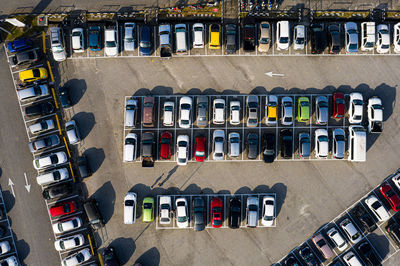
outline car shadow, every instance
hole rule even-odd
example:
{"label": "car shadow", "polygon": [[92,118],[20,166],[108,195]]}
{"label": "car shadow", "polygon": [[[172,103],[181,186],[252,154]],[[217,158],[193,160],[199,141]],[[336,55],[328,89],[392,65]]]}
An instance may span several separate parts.
{"label": "car shadow", "polygon": [[72,105],[76,105],[81,99],[85,93],[87,89],[87,85],[85,80],[81,79],[73,79],[66,81],[63,85],[63,87],[67,88],[69,90],[71,99]]}
{"label": "car shadow", "polygon": [[155,247],[152,248],[148,250],[139,257],[135,262],[135,263],[139,263],[142,265],[149,265],[156,266],[160,264],[160,254],[157,248]]}
{"label": "car shadow", "polygon": [[79,112],[72,117],[72,119],[76,121],[80,136],[82,140],[86,138],[94,127],[94,126],[96,123],[95,117],[93,113],[85,112]]}
{"label": "car shadow", "polygon": [[127,238],[121,237],[112,241],[109,246],[110,246],[114,248],[119,261],[121,265],[125,265],[127,263],[134,253],[136,249],[136,245],[134,240],[131,238]]}
{"label": "car shadow", "polygon": [[115,201],[116,199],[116,194],[113,186],[110,180],[101,186],[91,197],[92,197],[97,200],[97,201],[99,205],[99,209],[105,222],[106,223],[110,220],[114,212]]}
{"label": "car shadow", "polygon": [[105,158],[105,154],[103,149],[101,148],[97,148],[93,147],[84,151],[83,154],[84,155],[87,157],[88,163],[92,172],[93,173],[94,173],[99,169],[103,162]]}

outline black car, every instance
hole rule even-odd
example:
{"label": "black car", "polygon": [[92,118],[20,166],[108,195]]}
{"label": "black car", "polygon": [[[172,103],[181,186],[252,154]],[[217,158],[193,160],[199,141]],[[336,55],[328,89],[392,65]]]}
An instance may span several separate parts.
{"label": "black car", "polygon": [[59,87],[59,94],[61,106],[65,109],[72,107],[72,103],[70,95],[70,89],[65,87],[61,87],[60,89]]}
{"label": "black car", "polygon": [[374,251],[374,250],[368,241],[363,241],[357,248],[358,254],[360,254],[360,255],[366,264],[368,266],[376,266],[381,265],[380,261]]}
{"label": "black car", "polygon": [[226,50],[227,54],[232,54],[236,52],[236,25],[232,24],[229,24],[225,26],[226,30],[226,41],[225,39],[226,46]]}
{"label": "black car", "polygon": [[144,25],[141,27],[140,38],[139,48],[141,56],[150,56],[152,52],[152,32],[150,27],[146,25]]}
{"label": "black car", "polygon": [[205,229],[205,217],[206,217],[205,213],[206,207],[203,198],[199,197],[195,197],[193,200],[192,206],[192,210],[193,214],[192,214],[194,221],[194,230],[197,231],[201,231]]}
{"label": "black car", "polygon": [[81,178],[85,178],[90,176],[91,174],[91,170],[88,163],[87,157],[85,155],[81,155],[83,156],[79,157],[77,161],[78,165],[78,170]]}
{"label": "black car", "polygon": [[282,129],[280,133],[281,143],[280,142],[281,148],[281,156],[285,159],[291,159],[292,157],[293,149],[292,144],[293,146],[293,134],[291,129]]}
{"label": "black car", "polygon": [[109,247],[104,250],[102,256],[103,254],[103,260],[104,266],[119,266],[120,264],[117,257],[115,250],[113,247]]}
{"label": "black car", "polygon": [[263,137],[263,159],[265,163],[271,163],[274,161],[275,157],[275,134],[267,133],[269,134],[264,134]]}
{"label": "black car", "polygon": [[308,265],[312,266],[316,265],[320,265],[319,264],[317,260],[316,257],[310,248],[306,245],[305,245],[300,248],[299,253],[301,257],[306,263]]}
{"label": "black car", "polygon": [[389,235],[399,248],[400,248],[400,225],[395,222],[393,222],[387,226],[386,229],[386,230],[389,234]]}
{"label": "black car", "polygon": [[17,53],[17,54],[10,57],[10,63],[12,66],[16,66],[30,63],[34,62],[38,60],[38,55],[36,51],[37,50],[28,50],[30,51],[25,51]]}
{"label": "black car", "polygon": [[25,108],[25,115],[28,117],[40,115],[47,115],[53,113],[54,109],[54,105],[50,102],[43,102],[45,103],[36,104]]}
{"label": "black car", "polygon": [[249,133],[247,137],[247,155],[248,159],[256,159],[258,155],[258,135],[255,133]]}
{"label": "black car", "polygon": [[68,183],[65,183],[61,184],[46,188],[42,193],[44,199],[52,199],[65,196],[71,193],[72,193],[72,185],[69,181]]}
{"label": "black car", "polygon": [[289,255],[283,262],[283,265],[288,266],[300,266],[301,264],[293,255]]}
{"label": "black car", "polygon": [[355,218],[358,225],[360,225],[363,230],[364,233],[366,229],[369,232],[373,232],[376,228],[377,230],[377,226],[374,220],[371,215],[367,212],[365,208],[359,204],[357,206],[353,208],[351,212]]}
{"label": "black car", "polygon": [[327,45],[326,35],[325,31],[324,24],[313,24],[310,26],[311,32],[311,45],[312,53],[314,54],[318,54],[322,53],[325,49]]}
{"label": "black car", "polygon": [[0,225],[0,237],[2,237],[6,234],[7,230],[5,227]]}
{"label": "black car", "polygon": [[256,26],[251,19],[245,22],[244,21],[243,32],[243,50],[247,52],[250,52],[255,50],[256,43],[255,40],[255,36]]}
{"label": "black car", "polygon": [[341,48],[340,43],[340,35],[339,26],[335,24],[333,24],[328,26],[328,30],[329,36],[328,34],[329,40],[329,50],[331,54],[335,54],[339,53]]}
{"label": "black car", "polygon": [[239,198],[233,197],[229,202],[229,211],[228,226],[233,229],[236,229],[240,227],[241,221],[241,202]]}

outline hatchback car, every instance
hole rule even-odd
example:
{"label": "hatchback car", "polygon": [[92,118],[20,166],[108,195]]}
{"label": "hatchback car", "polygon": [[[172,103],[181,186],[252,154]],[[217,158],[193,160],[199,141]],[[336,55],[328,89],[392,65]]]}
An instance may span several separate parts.
{"label": "hatchback car", "polygon": [[238,157],[241,153],[240,148],[240,134],[236,132],[230,132],[228,136],[228,155],[230,158],[234,158]]}
{"label": "hatchback car", "polygon": [[193,24],[193,48],[204,48],[204,24],[202,23],[197,23]]}
{"label": "hatchback car", "polygon": [[396,212],[400,210],[400,199],[391,186],[387,184],[384,184],[378,189],[385,198],[390,205],[392,209]]}
{"label": "hatchback car", "polygon": [[354,93],[350,93],[349,113],[349,122],[352,124],[357,124],[362,122],[363,118],[363,98],[362,94],[357,92],[352,92]]}
{"label": "hatchback car", "polygon": [[319,54],[323,53],[327,45],[326,35],[325,28],[323,23],[314,23],[310,25],[311,35],[311,50],[312,54]]}
{"label": "hatchback car", "polygon": [[310,134],[308,133],[306,133],[302,132],[304,133],[299,133],[299,157],[302,158],[308,157],[310,156],[311,148]]}
{"label": "hatchback car", "polygon": [[192,214],[194,226],[194,230],[197,231],[201,231],[205,229],[206,223],[206,205],[204,200],[200,197],[194,197],[192,204]]}
{"label": "hatchback car", "polygon": [[189,136],[187,135],[179,135],[177,138],[177,164],[180,165],[187,165],[188,161],[189,153]]}
{"label": "hatchback car", "polygon": [[210,207],[211,225],[214,228],[219,228],[222,226],[223,222],[223,204],[220,198],[216,197],[214,197],[211,201]]}
{"label": "hatchback car", "polygon": [[302,245],[299,250],[299,254],[306,264],[312,266],[319,265],[319,264],[315,255],[311,249],[308,245]]}
{"label": "hatchback car", "polygon": [[102,49],[102,45],[101,30],[100,26],[92,26],[90,27],[89,28],[88,34],[89,44],[89,49],[92,51],[99,51]]}
{"label": "hatchback car", "polygon": [[327,231],[327,235],[330,239],[335,245],[338,249],[340,251],[341,251],[345,250],[348,246],[348,245],[343,237],[338,230],[334,227],[331,228],[331,229]]}
{"label": "hatchback car", "polygon": [[393,37],[394,51],[396,53],[400,53],[400,23],[398,23],[394,25]]}
{"label": "hatchback car", "polygon": [[241,202],[239,198],[237,197],[233,197],[229,202],[229,207],[228,224],[229,228],[236,229],[240,227],[241,223]]}
{"label": "hatchback car", "polygon": [[220,49],[221,47],[220,34],[221,36],[221,26],[218,24],[211,24],[209,27],[209,42],[208,40],[209,45],[209,49]]}
{"label": "hatchback car", "polygon": [[47,85],[33,85],[35,86],[28,87],[24,89],[18,90],[17,93],[18,97],[20,101],[25,101],[35,99],[35,98],[38,99],[38,98],[48,96],[50,93]]}
{"label": "hatchback car", "polygon": [[275,197],[271,196],[264,196],[262,202],[262,218],[261,223],[265,226],[269,227],[273,225],[275,218]]}
{"label": "hatchback car", "polygon": [[41,115],[46,115],[50,114],[54,112],[54,105],[49,101],[50,102],[45,102],[37,104],[32,105],[25,108],[25,113],[26,117],[29,117]]}
{"label": "hatchback car", "polygon": [[170,132],[166,131],[162,133],[160,137],[160,147],[159,156],[160,160],[170,160],[172,152],[173,143],[172,142],[172,135]]}
{"label": "hatchback car", "polygon": [[137,147],[138,143],[137,142],[137,135],[134,133],[128,133],[125,138],[124,142],[123,157],[123,161],[126,162],[131,162],[136,161]]}
{"label": "hatchback car", "polygon": [[328,103],[328,99],[324,96],[318,96],[315,103],[315,107],[316,123],[319,125],[326,125],[328,122],[328,112],[329,112],[328,108],[329,104]]}
{"label": "hatchback car", "polygon": [[85,40],[83,28],[74,28],[72,31],[71,41],[72,43],[72,48],[74,53],[83,53],[85,49],[84,40]]}
{"label": "hatchback car", "polygon": [[379,54],[381,54],[388,53],[390,49],[390,34],[388,25],[384,24],[379,24],[377,27],[377,44],[376,49]]}
{"label": "hatchback car", "polygon": [[366,231],[371,232],[375,231],[377,228],[377,226],[374,219],[373,218],[362,204],[358,204],[351,210],[351,214],[354,219],[355,223],[357,223],[358,227],[361,231],[363,233]]}
{"label": "hatchback car", "polygon": [[27,51],[23,51],[9,57],[9,61],[11,66],[13,66],[13,67],[31,63],[38,61],[39,56],[36,50],[29,50]]}
{"label": "hatchback car", "polygon": [[197,114],[196,123],[198,127],[204,127],[208,125],[208,97],[206,96],[199,96],[197,97],[196,114]]}
{"label": "hatchback car", "polygon": [[29,126],[29,130],[31,134],[35,134],[42,133],[46,131],[51,130],[55,128],[54,121],[51,119],[45,119],[47,120],[43,120]]}
{"label": "hatchback car", "polygon": [[150,27],[146,25],[144,25],[141,27],[140,38],[139,46],[140,54],[143,56],[150,56],[152,52],[152,31]]}
{"label": "hatchback car", "polygon": [[8,50],[10,53],[14,53],[22,51],[29,49],[33,47],[33,41],[30,39],[25,38],[21,38],[10,42],[7,45]]}
{"label": "hatchback car", "polygon": [[246,217],[246,226],[254,228],[257,227],[258,223],[259,202],[259,201],[258,197],[249,197],[247,198]]}
{"label": "hatchback car", "polygon": [[240,112],[241,108],[240,101],[231,101],[230,104],[230,119],[229,121],[231,125],[239,125],[241,120],[240,116]]}
{"label": "hatchback car", "polygon": [[328,31],[329,51],[331,54],[335,54],[339,53],[341,49],[340,40],[340,32],[339,25],[335,24],[332,24],[328,26]]}
{"label": "hatchback car", "polygon": [[80,217],[72,217],[70,218],[58,221],[52,225],[53,230],[55,234],[60,234],[73,230],[77,229],[81,227],[83,223]]}
{"label": "hatchback car", "polygon": [[346,53],[357,53],[358,51],[358,33],[357,24],[353,22],[346,22],[344,28],[345,26],[345,39]]}
{"label": "hatchback car", "polygon": [[233,54],[236,52],[237,46],[236,48],[237,30],[237,26],[233,24],[227,24],[225,27],[225,37],[226,53],[229,54]]}
{"label": "hatchback car", "polygon": [[47,200],[63,197],[73,192],[73,188],[70,182],[66,182],[68,183],[64,183],[46,188],[43,190],[42,194],[43,198]]}
{"label": "hatchback car", "polygon": [[19,75],[19,80],[23,83],[29,83],[41,80],[47,79],[48,77],[48,73],[46,69],[47,68],[41,67],[37,68],[35,68],[27,70],[22,71],[18,73]]}
{"label": "hatchback car", "polygon": [[315,156],[320,159],[323,158],[328,158],[329,148],[328,133],[326,129],[318,129],[316,130],[315,131],[315,148],[316,152]]}
{"label": "hatchback car", "polygon": [[271,28],[269,23],[267,22],[261,22],[260,25],[260,36],[259,40],[258,51],[263,53],[268,52],[269,49],[271,44]]}
{"label": "hatchback car", "polygon": [[293,40],[293,45],[294,50],[303,50],[305,47],[305,33],[306,35],[305,26],[303,25],[297,25],[294,27]]}
{"label": "hatchback car", "polygon": [[266,124],[269,125],[275,125],[277,122],[277,116],[278,110],[277,112],[278,104],[278,98],[274,95],[269,95],[265,97],[267,98],[266,99],[265,111],[266,117]]}
{"label": "hatchback car", "polygon": [[175,202],[176,209],[176,213],[177,225],[179,228],[185,228],[189,226],[189,221],[188,204],[186,198],[177,198]]}
{"label": "hatchback car", "polygon": [[281,144],[280,142],[281,148],[281,156],[285,159],[292,159],[293,147],[292,149],[293,141],[293,134],[291,129],[282,129],[280,132]]}
{"label": "hatchback car", "polygon": [[81,234],[77,234],[75,235],[70,236],[60,239],[56,240],[54,244],[56,250],[59,251],[63,251],[76,248],[82,246],[85,242],[84,236]]}
{"label": "hatchback car", "polygon": [[206,154],[206,137],[204,136],[199,136],[195,138],[194,151],[194,156],[196,161],[198,162],[202,162],[205,160]]}
{"label": "hatchback car", "polygon": [[247,136],[247,143],[246,147],[247,151],[247,158],[250,159],[256,159],[258,155],[258,134],[256,133],[249,133]]}
{"label": "hatchback car", "polygon": [[56,146],[60,144],[60,140],[58,136],[56,134],[52,134],[54,135],[47,136],[38,140],[33,141],[27,144],[31,152],[33,153],[38,151]]}
{"label": "hatchback car", "polygon": [[172,204],[171,197],[169,196],[160,196],[159,201],[159,223],[162,224],[170,224],[171,222],[172,217],[171,216]]}
{"label": "hatchback car", "polygon": [[373,51],[375,46],[376,41],[375,22],[371,21],[367,21],[369,22],[362,22],[361,25],[361,45],[360,47],[361,51]]}
{"label": "hatchback car", "polygon": [[213,133],[213,160],[223,160],[225,156],[225,134],[224,130],[215,130]]}
{"label": "hatchback car", "polygon": [[332,251],[332,250],[327,243],[324,237],[319,233],[318,233],[312,237],[312,240],[315,245],[321,253],[325,259],[328,259],[334,256],[334,254]]}
{"label": "hatchback car", "polygon": [[188,97],[189,96],[185,96],[181,98],[179,104],[179,122],[178,120],[179,127],[184,128],[190,128],[191,126],[191,119],[192,113],[191,115],[192,103],[192,98]]}
{"label": "hatchback car", "polygon": [[142,211],[143,219],[142,217],[143,222],[152,222],[154,219],[154,198],[152,197],[145,197],[143,200],[142,207]]}
{"label": "hatchback car", "polygon": [[70,89],[67,87],[60,87],[59,89],[59,93],[60,103],[62,107],[62,108],[67,109],[73,106],[73,102],[71,98],[71,89]]}
{"label": "hatchback car", "polygon": [[67,180],[69,177],[69,173],[67,169],[65,168],[61,168],[52,171],[41,174],[39,174],[36,178],[37,183],[42,186],[47,185],[65,180]]}
{"label": "hatchback car", "polygon": [[62,262],[64,266],[72,266],[79,265],[91,259],[92,255],[89,248],[86,248],[81,250],[63,259]]}
{"label": "hatchback car", "polygon": [[109,28],[111,29],[105,29],[104,32],[105,38],[104,36],[105,45],[104,43],[105,51],[105,55],[113,57],[118,55],[118,43],[117,30],[113,28]]}
{"label": "hatchback car", "polygon": [[289,35],[289,21],[278,21],[277,24],[277,29],[276,33],[277,39],[277,50],[287,50],[289,47],[290,40]]}
{"label": "hatchback car", "polygon": [[308,97],[299,97],[298,100],[298,121],[301,122],[307,122],[310,118],[310,110],[309,105],[310,107],[310,102]]}
{"label": "hatchback car", "polygon": [[214,99],[213,104],[213,124],[224,124],[225,122],[225,100],[223,99]]}
{"label": "hatchback car", "polygon": [[138,108],[138,104],[137,100],[131,99],[130,99],[126,101],[125,108],[125,126],[128,127],[136,127],[137,119]]}
{"label": "hatchback car", "polygon": [[281,120],[281,124],[287,126],[292,125],[293,121],[293,99],[290,97],[283,97],[281,101],[281,107],[282,105],[281,111],[282,109]]}
{"label": "hatchback car", "polygon": [[36,170],[40,170],[46,168],[57,166],[57,165],[65,163],[68,161],[67,156],[65,152],[55,152],[57,153],[52,153],[47,155],[33,160],[33,165]]}
{"label": "hatchback car", "polygon": [[66,201],[68,202],[59,203],[49,208],[51,209],[49,211],[52,218],[70,214],[76,211],[77,210],[77,206],[76,201]]}
{"label": "hatchback car", "polygon": [[352,243],[354,244],[358,243],[361,239],[362,237],[360,233],[356,228],[349,218],[345,218],[340,224],[340,226]]}
{"label": "hatchback car", "polygon": [[263,161],[266,163],[272,163],[274,160],[276,155],[275,152],[275,134],[269,133],[265,133],[267,134],[263,134],[262,141],[262,147]]}
{"label": "hatchback car", "polygon": [[81,139],[78,127],[75,120],[71,120],[66,123],[65,122],[66,133],[68,138],[69,144],[74,145],[74,144],[78,144],[81,140]]}
{"label": "hatchback car", "polygon": [[343,129],[338,128],[333,131],[332,144],[332,154],[333,158],[338,159],[342,159],[344,158],[345,150],[345,133]]}
{"label": "hatchback car", "polygon": [[335,92],[333,95],[332,99],[333,101],[333,112],[332,117],[338,119],[340,119],[344,117],[345,111],[345,97],[343,93],[341,92]]}
{"label": "hatchback car", "polygon": [[174,126],[174,123],[175,103],[171,101],[166,101],[168,102],[164,102],[163,109],[163,125],[168,127],[173,126]]}
{"label": "hatchback car", "polygon": [[258,111],[259,103],[258,96],[252,95],[248,96],[247,96],[246,100],[247,112],[247,124],[246,122],[247,127],[256,127],[258,124]]}
{"label": "hatchback car", "polygon": [[127,51],[134,51],[135,47],[136,28],[136,24],[131,22],[126,22],[124,25],[124,50]]}

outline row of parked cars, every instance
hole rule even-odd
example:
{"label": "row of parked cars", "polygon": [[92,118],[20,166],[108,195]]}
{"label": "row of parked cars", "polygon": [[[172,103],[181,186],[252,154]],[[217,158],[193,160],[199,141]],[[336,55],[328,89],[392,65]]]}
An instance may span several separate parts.
{"label": "row of parked cars", "polygon": [[[371,233],[377,229],[379,224],[388,222],[385,228],[387,233],[398,247],[400,247],[400,226],[395,219],[390,219],[391,215],[386,207],[387,204],[396,214],[400,209],[400,197],[398,193],[400,190],[400,172],[398,171],[389,178],[396,188],[386,180],[378,189],[380,194],[386,202],[381,201],[373,192],[348,212],[351,217],[344,218],[339,224],[339,228],[333,226],[323,234],[321,231],[316,233],[311,239],[317,249],[322,257],[327,260],[335,256],[333,249],[336,248],[340,253],[344,251],[351,245],[355,245],[357,254],[348,250],[342,257],[343,261],[349,266],[358,266],[365,265],[372,266],[381,265],[381,257],[376,254],[376,250],[372,247],[370,241],[366,241],[362,234],[366,234]],[[307,245],[303,245],[298,252],[302,260],[301,262],[293,254],[288,256],[281,264],[286,265],[301,265],[303,261],[308,265],[320,265],[313,251]],[[340,260],[336,260],[332,265],[338,266],[343,265]]]}
{"label": "row of parked cars", "polygon": [[[200,196],[194,196],[191,203],[186,197],[177,197],[173,203],[171,196],[159,196],[158,214],[159,224],[163,226],[172,225],[174,217],[177,228],[186,228],[190,227],[190,222],[193,221],[193,227],[195,231],[203,231],[209,223],[214,228],[219,228],[223,226],[225,214],[224,202],[220,197],[216,196],[211,199],[209,210],[206,200]],[[270,195],[262,197],[260,207],[259,197],[255,196],[249,196],[246,201],[246,227],[254,228],[258,226],[259,218],[263,227],[270,227],[274,225],[275,215],[275,197]],[[241,226],[242,216],[242,203],[239,197],[232,196],[227,205],[228,228],[236,229]],[[124,224],[132,224],[136,222],[137,195],[133,192],[128,192],[124,199]],[[143,222],[151,222],[154,220],[156,203],[153,197],[144,197],[142,204],[142,218]],[[208,216],[211,221],[206,221]]]}

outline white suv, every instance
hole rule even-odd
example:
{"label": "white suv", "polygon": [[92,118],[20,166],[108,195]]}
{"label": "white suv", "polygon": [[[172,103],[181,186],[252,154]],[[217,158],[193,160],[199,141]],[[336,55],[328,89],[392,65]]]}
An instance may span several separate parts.
{"label": "white suv", "polygon": [[105,40],[105,55],[108,56],[117,56],[118,54],[118,41],[117,32],[115,29],[111,28],[112,29],[105,29],[104,33],[105,35],[104,42]]}
{"label": "white suv", "polygon": [[277,29],[276,33],[277,39],[277,50],[287,50],[289,47],[290,40],[289,35],[289,21],[279,21],[277,24]]}

